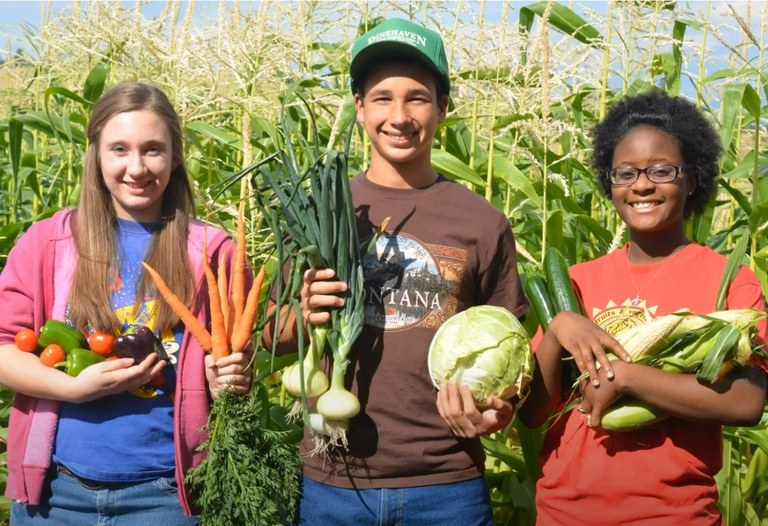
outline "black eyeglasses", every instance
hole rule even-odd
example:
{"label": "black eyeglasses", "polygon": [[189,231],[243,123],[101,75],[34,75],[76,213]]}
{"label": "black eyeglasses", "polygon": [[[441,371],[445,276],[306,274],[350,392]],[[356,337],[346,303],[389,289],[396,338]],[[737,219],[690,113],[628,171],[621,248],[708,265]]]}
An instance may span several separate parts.
{"label": "black eyeglasses", "polygon": [[620,186],[633,184],[638,179],[640,174],[644,173],[649,180],[655,183],[669,183],[675,180],[682,170],[682,166],[664,165],[655,165],[644,168],[628,167],[624,167],[612,168],[606,172],[614,186]]}

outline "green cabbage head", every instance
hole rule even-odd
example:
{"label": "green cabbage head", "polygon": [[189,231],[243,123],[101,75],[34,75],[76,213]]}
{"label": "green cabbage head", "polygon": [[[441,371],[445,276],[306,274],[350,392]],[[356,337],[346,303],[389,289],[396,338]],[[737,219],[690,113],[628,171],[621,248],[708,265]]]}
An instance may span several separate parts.
{"label": "green cabbage head", "polygon": [[523,327],[517,318],[505,308],[485,305],[472,307],[449,318],[434,335],[429,350],[428,365],[433,384],[438,388],[446,382],[451,382],[457,385],[465,384],[469,386],[476,401],[483,402],[490,396],[506,399],[523,392],[533,375],[534,361],[529,340]]}

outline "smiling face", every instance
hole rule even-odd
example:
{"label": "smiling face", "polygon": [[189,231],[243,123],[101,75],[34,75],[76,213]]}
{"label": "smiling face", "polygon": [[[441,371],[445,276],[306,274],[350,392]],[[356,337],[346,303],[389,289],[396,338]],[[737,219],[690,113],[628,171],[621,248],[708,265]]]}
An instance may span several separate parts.
{"label": "smiling face", "polygon": [[[686,174],[684,168],[674,181],[667,183],[655,183],[649,180],[645,174],[641,174],[633,184],[622,186],[611,186],[612,201],[619,215],[629,227],[633,237],[645,234],[667,234],[674,238],[684,237],[684,213],[686,198],[693,190],[696,184]],[[613,167],[629,167],[644,168],[655,165],[684,165],[680,148],[672,136],[662,130],[649,126],[638,126],[628,133],[616,146],[613,156]]]}
{"label": "smiling face", "polygon": [[173,158],[171,134],[164,120],[150,109],[116,114],[106,123],[99,136],[99,164],[104,182],[111,196],[117,217],[140,222],[154,222],[159,221],[162,209],[162,197],[170,179],[173,168]]}
{"label": "smiling face", "polygon": [[[372,151],[370,177],[374,180],[377,173],[394,172],[416,178],[435,178],[430,163],[430,153],[437,124],[445,119],[448,96],[437,97],[434,76],[425,68],[415,64],[405,64],[385,63],[371,71],[365,79],[364,98],[356,93],[355,98],[358,121],[362,123],[371,141]],[[415,187],[420,185],[418,181],[410,181]]]}

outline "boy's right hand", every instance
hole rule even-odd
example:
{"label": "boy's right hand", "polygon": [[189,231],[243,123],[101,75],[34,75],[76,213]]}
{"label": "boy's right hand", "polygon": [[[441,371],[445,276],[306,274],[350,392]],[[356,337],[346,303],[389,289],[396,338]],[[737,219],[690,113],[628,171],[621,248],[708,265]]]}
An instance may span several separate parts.
{"label": "boy's right hand", "polygon": [[309,269],[304,273],[303,282],[300,294],[302,317],[305,324],[319,325],[330,321],[330,314],[327,308],[338,308],[344,306],[344,300],[341,296],[348,288],[346,282],[336,281],[328,281],[335,277],[335,272],[331,269]]}

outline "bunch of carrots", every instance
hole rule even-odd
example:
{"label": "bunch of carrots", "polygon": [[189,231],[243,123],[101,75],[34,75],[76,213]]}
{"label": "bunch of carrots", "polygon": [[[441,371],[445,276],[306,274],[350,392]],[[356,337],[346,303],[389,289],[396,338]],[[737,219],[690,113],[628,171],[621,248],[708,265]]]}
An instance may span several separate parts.
{"label": "bunch of carrots", "polygon": [[211,322],[210,333],[205,326],[170,289],[158,272],[145,262],[141,262],[152,279],[158,291],[204,350],[212,354],[215,361],[232,353],[243,352],[248,345],[258,312],[260,294],[266,271],[264,266],[261,267],[250,289],[246,296],[246,249],[244,215],[244,203],[241,203],[238,212],[235,255],[230,285],[225,261],[226,253],[220,255],[217,274],[214,273],[206,255],[202,259],[203,265],[209,291],[209,302]]}
{"label": "bunch of carrots", "polygon": [[[295,446],[286,441],[287,432],[273,430],[263,418],[265,404],[269,404],[264,389],[254,388],[248,395],[240,395],[225,389],[213,404],[205,429],[209,436],[199,448],[207,453],[199,464],[189,470],[185,478],[200,512],[200,524],[206,526],[234,526],[248,524],[291,524],[297,507],[300,490],[301,459]],[[242,203],[239,209],[231,274],[227,273],[226,254],[219,256],[217,273],[213,271],[206,256],[202,262],[208,286],[211,324],[209,331],[172,292],[154,269],[144,264],[159,293],[168,303],[203,349],[212,354],[214,360],[246,349],[256,324],[259,310],[259,298],[265,278],[265,266],[261,267],[248,291],[247,276],[244,207]],[[223,480],[236,482],[222,485]]]}

